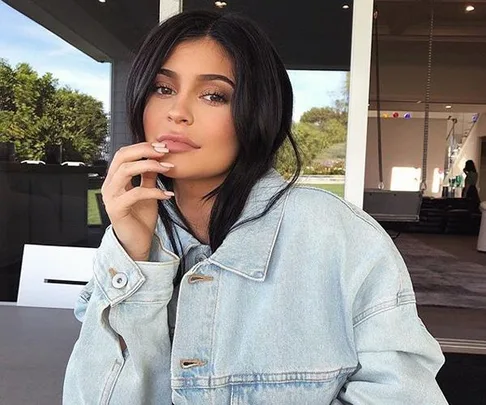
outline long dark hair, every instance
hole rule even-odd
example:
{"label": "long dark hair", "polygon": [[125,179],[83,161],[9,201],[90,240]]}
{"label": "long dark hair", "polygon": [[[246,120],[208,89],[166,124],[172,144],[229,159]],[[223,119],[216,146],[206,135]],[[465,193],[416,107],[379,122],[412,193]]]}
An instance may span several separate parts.
{"label": "long dark hair", "polygon": [[[249,19],[235,14],[221,14],[203,11],[182,13],[170,18],[154,29],[144,42],[134,60],[128,81],[127,92],[127,112],[134,143],[145,141],[143,114],[146,103],[151,93],[156,75],[172,50],[183,41],[205,38],[210,38],[224,48],[233,61],[236,83],[232,104],[232,113],[235,130],[239,145],[239,152],[224,182],[203,198],[215,198],[209,221],[210,248],[213,252],[220,246],[230,231],[241,225],[236,223],[242,212],[252,188],[275,164],[277,151],[287,139],[295,152],[295,172],[287,186],[275,194],[262,213],[246,221],[254,220],[264,216],[296,181],[301,169],[301,160],[296,143],[291,134],[293,103],[293,94],[290,81],[283,63],[265,33]],[[159,203],[159,213],[175,253],[183,259],[182,247],[175,242],[174,221],[164,205]],[[172,190],[172,180],[160,174],[160,179],[167,189]],[[186,228],[192,231],[172,199],[175,210]],[[175,284],[179,282],[183,275],[181,265]]]}
{"label": "long dark hair", "polygon": [[470,172],[478,173],[477,172],[477,171],[473,160],[467,160],[465,164],[465,171]]}

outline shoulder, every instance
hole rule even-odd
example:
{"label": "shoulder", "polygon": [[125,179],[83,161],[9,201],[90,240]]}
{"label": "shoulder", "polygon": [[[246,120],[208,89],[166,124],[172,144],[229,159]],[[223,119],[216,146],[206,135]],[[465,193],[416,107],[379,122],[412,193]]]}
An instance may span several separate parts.
{"label": "shoulder", "polygon": [[311,261],[320,264],[316,268],[318,273],[325,267],[327,276],[342,280],[339,285],[346,286],[346,296],[352,297],[356,310],[373,308],[377,302],[388,301],[392,303],[401,302],[401,294],[408,299],[413,293],[409,275],[404,262],[393,241],[385,230],[368,214],[358,207],[327,191],[305,186],[296,186],[288,195],[283,217],[281,238],[287,244],[304,247]]}
{"label": "shoulder", "polygon": [[385,233],[381,226],[368,214],[361,209],[328,191],[310,186],[295,185],[289,193],[284,215],[290,219],[296,219],[300,218],[301,221],[311,221],[317,227],[322,227],[324,225],[331,225],[335,228],[346,230],[365,230],[371,233],[381,234]]}

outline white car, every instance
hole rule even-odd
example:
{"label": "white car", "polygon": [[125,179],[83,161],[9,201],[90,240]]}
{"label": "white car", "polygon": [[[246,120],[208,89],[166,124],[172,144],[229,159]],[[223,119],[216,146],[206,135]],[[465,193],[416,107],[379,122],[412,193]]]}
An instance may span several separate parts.
{"label": "white car", "polygon": [[25,160],[21,161],[21,164],[41,164],[45,165],[46,163],[44,161],[38,160]]}
{"label": "white car", "polygon": [[85,163],[81,162],[71,161],[66,161],[61,164],[63,166],[86,166]]}

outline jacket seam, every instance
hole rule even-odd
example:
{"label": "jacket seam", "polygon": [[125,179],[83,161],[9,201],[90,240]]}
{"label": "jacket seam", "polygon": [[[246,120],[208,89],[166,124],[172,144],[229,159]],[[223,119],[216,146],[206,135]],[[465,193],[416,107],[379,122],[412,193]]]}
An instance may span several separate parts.
{"label": "jacket seam", "polygon": [[[229,385],[242,385],[250,383],[280,384],[285,383],[300,383],[311,382],[318,383],[331,381],[343,375],[351,373],[355,371],[356,367],[346,367],[327,372],[298,372],[267,373],[245,374],[233,374],[224,376],[203,378],[204,377],[184,378],[173,378],[172,382],[178,382],[177,387],[173,384],[173,388],[188,388],[201,387],[214,388],[223,387]],[[293,375],[301,375],[303,378],[290,377]]]}
{"label": "jacket seam", "polygon": [[216,295],[215,300],[216,298],[216,303],[212,319],[212,325],[211,342],[211,346],[210,356],[211,364],[214,364],[214,349],[215,345],[214,345],[216,330],[215,323],[216,325],[216,314],[218,313],[219,305],[219,297],[220,289],[221,277],[221,273],[218,278],[217,288]]}
{"label": "jacket seam", "polygon": [[359,212],[356,211],[356,208],[345,200],[326,190],[321,189],[313,187],[299,185],[298,188],[313,190],[323,194],[329,195],[331,197],[337,200],[348,208],[354,216],[365,222],[371,226],[377,231],[381,234],[382,234],[382,232],[373,222],[369,221],[366,217],[362,216]]}
{"label": "jacket seam", "polygon": [[381,313],[386,312],[405,305],[415,304],[416,302],[415,295],[410,292],[405,293],[399,293],[395,298],[387,300],[375,305],[370,308],[363,311],[360,314],[353,318],[353,326],[354,328],[358,326],[362,323],[371,318]]}

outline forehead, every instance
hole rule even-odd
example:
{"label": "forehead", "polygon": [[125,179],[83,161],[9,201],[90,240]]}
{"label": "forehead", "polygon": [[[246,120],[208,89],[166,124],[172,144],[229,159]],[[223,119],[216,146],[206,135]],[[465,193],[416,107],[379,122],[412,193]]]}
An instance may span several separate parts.
{"label": "forehead", "polygon": [[229,77],[233,77],[233,63],[229,56],[222,46],[213,40],[207,38],[189,41],[185,41],[177,45],[172,51],[162,67],[168,69],[172,70],[180,74],[192,74],[196,75],[203,74],[221,74]]}

